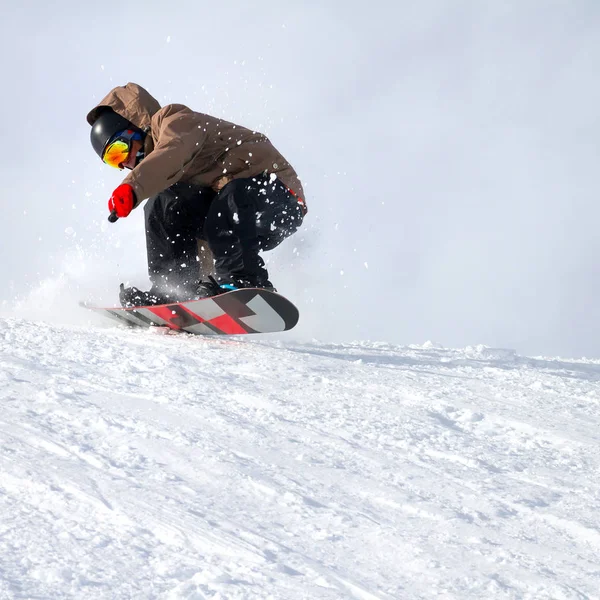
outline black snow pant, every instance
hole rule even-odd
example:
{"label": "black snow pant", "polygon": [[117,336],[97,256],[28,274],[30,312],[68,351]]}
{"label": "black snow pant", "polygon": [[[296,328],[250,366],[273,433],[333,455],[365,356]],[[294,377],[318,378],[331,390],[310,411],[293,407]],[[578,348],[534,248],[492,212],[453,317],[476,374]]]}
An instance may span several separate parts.
{"label": "black snow pant", "polygon": [[215,195],[214,190],[186,183],[178,182],[147,201],[144,207],[148,266],[149,276],[153,287],[163,292],[178,290],[184,294],[193,295],[201,277],[198,253],[198,239],[204,239],[203,230],[211,201]]}
{"label": "black snow pant", "polygon": [[304,214],[301,205],[282,182],[273,176],[262,175],[252,178],[235,179],[224,186],[213,200],[209,208],[204,229],[204,235],[214,256],[217,279],[225,282],[241,278],[253,285],[264,286],[268,281],[268,274],[259,252],[273,249],[299,228],[302,223]]}

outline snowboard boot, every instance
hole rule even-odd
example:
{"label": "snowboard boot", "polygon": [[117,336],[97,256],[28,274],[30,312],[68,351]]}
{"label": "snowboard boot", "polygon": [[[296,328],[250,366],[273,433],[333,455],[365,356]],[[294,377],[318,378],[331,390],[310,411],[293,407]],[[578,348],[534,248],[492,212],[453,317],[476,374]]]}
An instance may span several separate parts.
{"label": "snowboard boot", "polygon": [[120,287],[119,299],[122,306],[126,308],[157,305],[181,302],[192,299],[196,296],[191,292],[178,289],[166,291],[162,290],[155,286],[152,286],[149,291],[142,291],[135,287],[131,287],[125,288],[122,283]]}
{"label": "snowboard boot", "polygon": [[249,278],[234,277],[220,278],[216,279],[209,275],[209,281],[201,281],[196,291],[196,296],[198,299],[215,296],[221,294],[243,288],[260,288],[275,292],[277,291],[273,286],[271,282],[267,280],[263,282],[258,283]]}

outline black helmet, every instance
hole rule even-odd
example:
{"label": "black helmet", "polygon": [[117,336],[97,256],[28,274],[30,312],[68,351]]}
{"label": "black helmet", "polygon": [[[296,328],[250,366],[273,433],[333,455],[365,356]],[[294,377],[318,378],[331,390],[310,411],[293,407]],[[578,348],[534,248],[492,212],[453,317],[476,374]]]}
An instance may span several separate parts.
{"label": "black helmet", "polygon": [[126,129],[134,129],[139,132],[139,129],[135,127],[126,119],[107,107],[97,118],[92,126],[90,137],[93,148],[100,158],[102,158],[106,147],[111,138],[116,134]]}

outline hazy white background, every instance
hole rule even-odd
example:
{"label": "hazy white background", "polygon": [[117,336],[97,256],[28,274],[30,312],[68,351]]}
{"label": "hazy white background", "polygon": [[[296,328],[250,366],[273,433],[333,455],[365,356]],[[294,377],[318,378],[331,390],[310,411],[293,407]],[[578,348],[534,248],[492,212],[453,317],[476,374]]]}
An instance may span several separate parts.
{"label": "hazy white background", "polygon": [[23,312],[38,297],[63,310],[60,319],[76,318],[75,300],[85,297],[115,302],[120,281],[147,286],[142,210],[112,226],[107,223],[106,201],[122,176],[101,163],[90,147],[86,112],[114,86],[133,81],[145,86],[162,104],[175,101],[264,131],[295,166],[305,183],[309,212],[304,230],[270,255],[272,281],[302,307],[303,323],[297,334],[325,340],[366,339],[415,344],[431,339],[450,347],[481,343],[514,347],[524,353],[600,356],[599,124],[600,4],[595,0],[487,0],[256,2],[211,1],[102,3],[59,1],[52,4],[0,0],[0,109],[1,121],[0,166],[3,227],[0,237],[0,300],[7,311],[20,299]]}

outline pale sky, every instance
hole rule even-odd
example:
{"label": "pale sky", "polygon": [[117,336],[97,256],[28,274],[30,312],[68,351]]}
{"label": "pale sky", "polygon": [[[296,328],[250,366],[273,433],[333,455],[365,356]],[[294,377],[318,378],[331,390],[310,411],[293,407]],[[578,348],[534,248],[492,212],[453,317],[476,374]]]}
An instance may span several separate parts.
{"label": "pale sky", "polygon": [[430,340],[450,347],[480,344],[513,348],[523,354],[600,357],[600,257],[598,189],[600,83],[600,5],[597,1],[485,0],[265,2],[155,2],[102,5],[70,1],[9,3],[3,0],[0,41],[2,139],[0,161],[5,234],[0,237],[3,312],[11,311],[17,299],[44,297],[61,319],[75,311],[79,298],[116,302],[120,281],[147,288],[142,210],[112,226],[106,222],[108,198],[123,176],[102,164],[91,148],[85,115],[113,87],[131,81],[144,85],[163,105],[175,101],[265,132],[294,166],[305,184],[309,212],[303,230],[267,256],[273,283],[299,306],[303,318],[295,336],[334,341],[365,339],[413,345]]}

